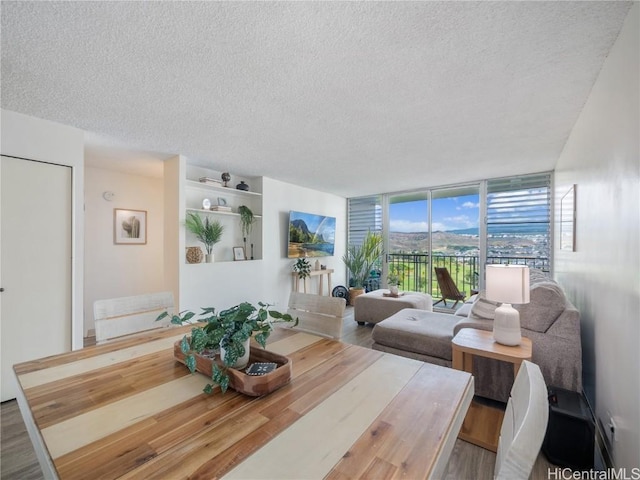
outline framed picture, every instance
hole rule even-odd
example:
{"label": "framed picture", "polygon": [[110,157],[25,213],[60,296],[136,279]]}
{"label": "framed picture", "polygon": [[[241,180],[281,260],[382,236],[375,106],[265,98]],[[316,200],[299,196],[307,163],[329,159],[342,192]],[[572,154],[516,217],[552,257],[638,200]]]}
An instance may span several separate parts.
{"label": "framed picture", "polygon": [[234,260],[239,261],[246,260],[244,249],[244,247],[240,246],[236,246],[238,247],[233,247],[233,250]]}
{"label": "framed picture", "polygon": [[143,245],[147,243],[147,211],[140,210],[120,209],[115,208],[114,211],[114,244],[129,245]]}
{"label": "framed picture", "polygon": [[561,199],[561,212],[560,235],[560,245],[562,250],[576,251],[576,226],[575,222],[576,210],[576,191],[577,185],[574,184]]}
{"label": "framed picture", "polygon": [[227,200],[223,197],[218,197],[218,205],[221,206],[227,206]]}

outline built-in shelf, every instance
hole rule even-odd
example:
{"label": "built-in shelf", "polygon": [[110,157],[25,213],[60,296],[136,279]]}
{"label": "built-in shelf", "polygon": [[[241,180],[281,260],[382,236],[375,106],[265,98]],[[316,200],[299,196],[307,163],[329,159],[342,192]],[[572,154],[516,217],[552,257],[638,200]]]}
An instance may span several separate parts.
{"label": "built-in shelf", "polygon": [[[193,208],[186,208],[187,211],[190,211],[210,214],[221,215],[240,216],[240,214],[235,212],[221,211],[203,209]],[[254,218],[259,219],[263,217],[260,215],[254,215]]]}
{"label": "built-in shelf", "polygon": [[202,189],[202,190],[219,192],[226,194],[244,196],[261,196],[262,194],[258,192],[247,191],[239,190],[235,188],[231,187],[218,186],[213,184],[208,184],[193,180],[186,180],[186,186],[190,188]]}

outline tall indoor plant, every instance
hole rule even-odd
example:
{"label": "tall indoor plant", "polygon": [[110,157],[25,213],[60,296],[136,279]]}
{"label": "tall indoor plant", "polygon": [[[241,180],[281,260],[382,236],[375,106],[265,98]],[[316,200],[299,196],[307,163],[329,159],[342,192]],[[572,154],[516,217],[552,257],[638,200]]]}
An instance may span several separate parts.
{"label": "tall indoor plant", "polygon": [[220,241],[221,238],[224,231],[224,226],[217,220],[211,221],[208,216],[203,220],[197,213],[189,212],[185,221],[185,226],[205,245],[206,253],[206,260],[208,263],[212,263],[214,259],[212,251],[213,246]]}
{"label": "tall indoor plant", "polygon": [[363,240],[362,245],[349,245],[342,259],[349,272],[353,285],[350,291],[350,303],[352,304],[356,296],[364,292],[364,287],[366,282],[375,263],[379,261],[383,254],[383,240],[380,234],[369,231]]}

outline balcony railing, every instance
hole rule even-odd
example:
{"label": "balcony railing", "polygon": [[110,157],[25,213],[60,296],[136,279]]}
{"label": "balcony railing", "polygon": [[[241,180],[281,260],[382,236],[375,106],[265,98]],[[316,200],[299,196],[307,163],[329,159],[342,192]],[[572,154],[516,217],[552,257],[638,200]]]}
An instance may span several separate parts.
{"label": "balcony railing", "polygon": [[[388,254],[388,260],[389,272],[395,273],[400,280],[400,286],[402,290],[428,293],[435,298],[440,298],[440,291],[435,274],[432,270],[431,284],[428,283],[429,254]],[[432,255],[433,267],[446,267],[458,289],[468,297],[474,291],[478,291],[479,279],[479,260],[477,256],[451,255]],[[513,264],[524,265],[549,272],[549,259],[537,257],[487,257],[487,264]],[[383,283],[379,275],[370,277],[368,289],[382,288]]]}

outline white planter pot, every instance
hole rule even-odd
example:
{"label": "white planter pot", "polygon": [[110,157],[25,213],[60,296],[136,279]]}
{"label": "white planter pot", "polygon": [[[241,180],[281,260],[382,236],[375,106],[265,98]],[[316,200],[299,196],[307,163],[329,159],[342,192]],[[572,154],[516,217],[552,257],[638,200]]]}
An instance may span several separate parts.
{"label": "white planter pot", "polygon": [[214,255],[213,253],[211,254],[205,254],[205,259],[206,263],[214,263]]}
{"label": "white planter pot", "polygon": [[398,295],[399,292],[398,287],[397,285],[391,285],[393,286],[389,286],[390,293],[393,295]]}
{"label": "white planter pot", "polygon": [[[247,365],[249,361],[250,351],[250,338],[248,338],[243,345],[245,349],[245,354],[236,361],[232,368],[240,369],[244,369]],[[226,351],[221,345],[220,350],[220,355],[223,362],[224,362]]]}

